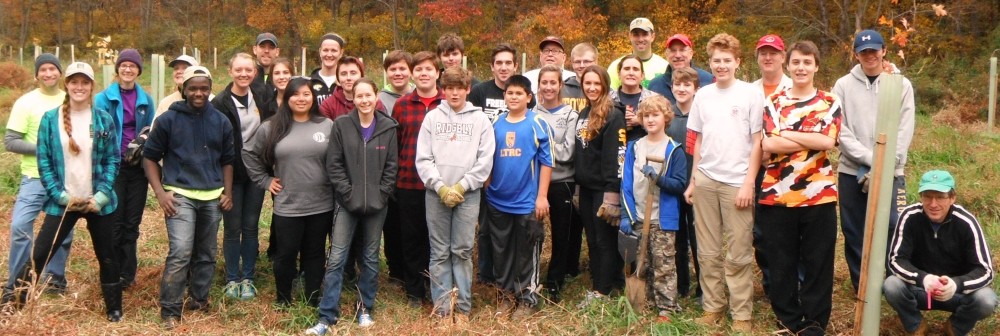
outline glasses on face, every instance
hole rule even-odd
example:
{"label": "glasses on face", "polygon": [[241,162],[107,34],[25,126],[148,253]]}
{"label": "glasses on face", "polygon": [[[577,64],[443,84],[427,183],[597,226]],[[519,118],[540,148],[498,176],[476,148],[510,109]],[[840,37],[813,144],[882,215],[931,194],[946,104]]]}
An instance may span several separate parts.
{"label": "glasses on face", "polygon": [[588,66],[594,63],[594,61],[592,60],[574,60],[572,63],[572,64],[577,65]]}
{"label": "glasses on face", "polygon": [[542,55],[543,54],[550,55],[555,55],[564,53],[564,51],[559,49],[543,49],[545,50],[541,50]]}
{"label": "glasses on face", "polygon": [[129,64],[121,64],[119,67],[119,69],[137,69],[138,67],[137,65]]}

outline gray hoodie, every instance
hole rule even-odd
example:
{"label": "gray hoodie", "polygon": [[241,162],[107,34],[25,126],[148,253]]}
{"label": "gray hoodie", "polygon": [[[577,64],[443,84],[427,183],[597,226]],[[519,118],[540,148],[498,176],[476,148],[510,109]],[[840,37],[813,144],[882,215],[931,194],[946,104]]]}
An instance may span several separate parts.
{"label": "gray hoodie", "polygon": [[[842,127],[839,140],[840,155],[838,171],[845,174],[856,175],[861,166],[871,167],[873,160],[873,153],[876,137],[876,117],[879,103],[878,90],[883,74],[872,83],[869,82],[860,65],[856,65],[850,73],[838,79],[833,89],[833,93],[840,98],[843,106]],[[904,78],[903,83],[901,116],[896,147],[895,176],[903,176],[907,157],[907,153],[914,130],[914,118],[915,108],[912,84],[909,80]]]}
{"label": "gray hoodie", "polygon": [[446,101],[427,113],[420,128],[416,150],[415,164],[417,172],[425,186],[434,192],[444,186],[449,186],[459,183],[468,192],[481,188],[491,172],[495,147],[494,131],[489,119],[482,109],[467,102],[461,110],[456,113]]}
{"label": "gray hoodie", "polygon": [[555,164],[552,174],[551,181],[555,183],[558,182],[574,182],[573,177],[575,173],[573,161],[573,151],[576,139],[576,135],[575,130],[578,117],[578,112],[568,105],[561,105],[554,111],[549,111],[539,103],[534,110],[551,126],[553,138],[550,141],[553,159]]}

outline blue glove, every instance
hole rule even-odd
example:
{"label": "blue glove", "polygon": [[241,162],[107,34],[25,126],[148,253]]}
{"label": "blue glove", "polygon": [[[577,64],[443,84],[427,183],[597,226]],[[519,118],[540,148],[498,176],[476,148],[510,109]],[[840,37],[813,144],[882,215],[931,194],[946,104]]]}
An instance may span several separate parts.
{"label": "blue glove", "polygon": [[641,170],[641,171],[646,177],[651,179],[656,180],[659,175],[653,167],[649,165],[644,165]]}
{"label": "blue glove", "polygon": [[620,221],[619,228],[623,233],[627,234],[631,234],[633,230],[632,229],[632,225],[631,220],[627,219],[628,218],[624,218]]}

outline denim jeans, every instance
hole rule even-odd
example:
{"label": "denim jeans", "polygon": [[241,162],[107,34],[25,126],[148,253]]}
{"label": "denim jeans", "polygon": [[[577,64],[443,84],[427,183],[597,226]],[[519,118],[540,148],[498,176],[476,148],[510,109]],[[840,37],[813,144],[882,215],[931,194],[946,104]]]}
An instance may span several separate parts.
{"label": "denim jeans", "polygon": [[465,201],[451,209],[443,204],[436,192],[427,190],[425,194],[426,212],[430,245],[430,255],[429,270],[431,281],[431,294],[436,313],[442,316],[450,315],[450,291],[456,287],[458,291],[456,307],[459,312],[467,314],[472,310],[471,287],[473,274],[472,251],[476,236],[476,222],[479,217],[481,194],[478,189],[464,193]]}
{"label": "denim jeans", "polygon": [[225,265],[226,281],[240,281],[245,279],[254,280],[255,268],[259,245],[258,238],[259,221],[265,192],[250,181],[245,183],[233,183],[232,190],[232,209],[222,214],[224,230],[223,245],[223,253]]}
{"label": "denim jeans", "polygon": [[184,289],[189,288],[189,298],[200,303],[207,303],[215,269],[216,261],[218,225],[222,216],[218,199],[208,201],[194,200],[174,193],[175,205],[178,214],[166,218],[166,225],[169,247],[160,287],[160,295],[161,317],[174,316],[180,317],[184,298]]}
{"label": "denim jeans", "polygon": [[[5,292],[13,291],[18,276],[31,256],[32,251],[33,225],[48,198],[40,179],[23,176],[21,182],[13,210],[10,231],[10,247],[8,263],[8,278],[4,287]],[[53,256],[44,270],[43,278],[48,277],[53,285],[66,287],[65,272],[66,262],[73,238],[73,233],[72,229]]]}
{"label": "denim jeans", "polygon": [[362,256],[363,264],[358,283],[359,296],[364,309],[370,313],[374,308],[375,299],[378,287],[377,278],[379,267],[379,252],[383,225],[387,211],[386,207],[376,213],[364,215],[354,214],[339,206],[335,220],[332,236],[332,242],[327,261],[327,266],[323,283],[323,296],[318,309],[319,321],[331,325],[336,324],[340,317],[340,298],[342,290],[344,268],[346,263],[348,252],[352,245],[356,233],[363,235],[364,247]]}
{"label": "denim jeans", "polygon": [[[865,219],[869,194],[862,192],[862,185],[859,184],[855,175],[839,173],[838,179],[839,207],[842,231],[844,236],[844,250],[852,284],[856,293],[859,285],[862,252],[864,241]],[[892,183],[892,203],[893,207],[889,214],[888,234],[890,241],[896,227],[899,211],[907,205],[905,180],[903,176],[894,176]],[[887,243],[886,250],[890,248]]]}
{"label": "denim jeans", "polygon": [[[991,287],[985,287],[968,294],[956,293],[949,301],[933,301],[931,309],[953,312],[949,319],[955,335],[968,335],[979,320],[986,318],[993,314],[998,304],[998,297]],[[926,299],[927,295],[922,286],[911,285],[904,282],[894,275],[887,278],[883,284],[883,292],[887,301],[897,313],[905,329],[909,332],[913,332],[918,328],[922,318],[921,310],[930,310],[926,305]]]}
{"label": "denim jeans", "polygon": [[148,182],[141,167],[127,167],[123,166],[120,171],[114,183],[114,190],[119,200],[118,206],[112,216],[114,228],[113,233],[116,244],[116,250],[120,264],[121,277],[125,285],[133,284],[137,270],[137,247],[136,243],[140,235],[140,226],[145,207],[148,188]]}

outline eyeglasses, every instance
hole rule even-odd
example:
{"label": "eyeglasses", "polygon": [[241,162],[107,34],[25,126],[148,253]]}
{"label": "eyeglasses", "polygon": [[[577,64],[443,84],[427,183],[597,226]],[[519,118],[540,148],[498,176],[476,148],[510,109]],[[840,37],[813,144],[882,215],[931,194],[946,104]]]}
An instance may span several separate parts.
{"label": "eyeglasses", "polygon": [[584,66],[592,64],[596,62],[592,60],[575,60],[571,62],[573,63],[571,64],[578,65],[584,65]]}
{"label": "eyeglasses", "polygon": [[131,64],[121,64],[119,67],[119,69],[137,69],[138,67],[137,65]]}
{"label": "eyeglasses", "polygon": [[559,49],[543,49],[545,50],[541,50],[542,55],[543,54],[552,55],[560,54],[564,53],[564,51]]}

